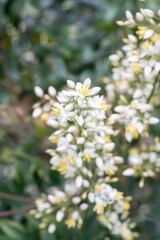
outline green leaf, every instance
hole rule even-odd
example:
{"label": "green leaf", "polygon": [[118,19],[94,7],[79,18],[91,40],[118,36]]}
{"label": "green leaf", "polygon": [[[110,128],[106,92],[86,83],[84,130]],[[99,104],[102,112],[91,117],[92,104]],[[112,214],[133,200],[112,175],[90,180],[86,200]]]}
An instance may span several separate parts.
{"label": "green leaf", "polygon": [[3,223],[1,220],[0,224],[0,228],[6,236],[10,238],[11,239],[16,240],[20,240],[24,239],[25,235],[25,228],[19,223],[14,221],[8,220],[3,220]]}

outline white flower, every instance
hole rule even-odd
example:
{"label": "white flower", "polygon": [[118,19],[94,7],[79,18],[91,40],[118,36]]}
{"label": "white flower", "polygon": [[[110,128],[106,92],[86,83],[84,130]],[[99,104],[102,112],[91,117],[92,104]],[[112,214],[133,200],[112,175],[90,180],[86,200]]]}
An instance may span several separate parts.
{"label": "white flower", "polygon": [[84,82],[83,84],[79,82],[76,84],[76,88],[77,92],[81,95],[80,96],[84,97],[88,96],[86,97],[90,96],[91,89],[89,89],[90,85],[91,85],[91,81],[90,78],[87,78]]}
{"label": "white flower", "polygon": [[130,155],[128,159],[129,163],[129,164],[134,165],[138,165],[143,163],[142,157],[138,154],[132,154],[134,155]]}

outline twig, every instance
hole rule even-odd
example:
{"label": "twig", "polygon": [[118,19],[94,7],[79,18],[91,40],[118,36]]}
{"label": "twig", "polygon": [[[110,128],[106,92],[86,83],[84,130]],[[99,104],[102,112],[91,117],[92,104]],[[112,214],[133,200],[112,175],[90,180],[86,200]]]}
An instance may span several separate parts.
{"label": "twig", "polygon": [[33,203],[34,199],[29,198],[25,197],[17,196],[9,194],[3,193],[0,192],[0,198],[7,199],[20,202],[29,203]]}
{"label": "twig", "polygon": [[29,205],[23,208],[17,209],[6,211],[0,212],[0,217],[3,217],[12,215],[22,213],[24,213],[36,207],[35,206],[34,204],[31,205]]}
{"label": "twig", "polygon": [[156,87],[156,85],[159,79],[158,75],[157,78],[155,78],[154,84],[151,92],[150,95],[147,100],[147,102],[148,104],[153,95]]}

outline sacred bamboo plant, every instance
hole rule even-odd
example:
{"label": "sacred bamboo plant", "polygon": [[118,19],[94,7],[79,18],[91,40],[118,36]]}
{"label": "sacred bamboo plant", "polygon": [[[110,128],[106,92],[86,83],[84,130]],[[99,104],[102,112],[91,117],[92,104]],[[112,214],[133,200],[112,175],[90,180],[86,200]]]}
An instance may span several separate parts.
{"label": "sacred bamboo plant", "polygon": [[[104,78],[106,84],[105,88],[107,93],[105,97],[97,94],[101,91],[99,87],[90,88],[92,82],[88,77],[83,83],[79,82],[75,83],[71,80],[67,80],[67,88],[57,94],[53,86],[49,87],[48,94],[44,94],[43,90],[37,86],[35,88],[35,93],[41,100],[34,105],[33,117],[39,117],[55,130],[49,138],[54,148],[46,150],[51,157],[50,163],[52,167],[61,173],[65,178],[63,188],[59,189],[56,187],[51,188],[48,194],[36,200],[37,211],[32,211],[36,218],[41,218],[40,228],[47,228],[50,233],[56,232],[56,224],[62,221],[66,224],[68,228],[81,228],[85,217],[91,212],[97,213],[97,221],[106,228],[106,237],[109,236],[108,232],[118,239],[131,240],[139,235],[131,229],[136,225],[129,219],[129,213],[131,197],[124,196],[123,192],[119,191],[115,186],[119,180],[117,173],[121,173],[125,176],[129,176],[138,177],[140,181],[139,186],[143,187],[145,178],[154,176],[160,169],[160,141],[149,132],[150,125],[158,124],[159,120],[155,117],[159,88],[160,54],[160,32],[159,19],[160,11],[157,16],[150,9],[142,9],[136,15],[135,20],[130,11],[126,11],[126,21],[118,21],[118,25],[124,25],[134,30],[132,35],[131,32],[124,40],[125,45],[108,59],[113,63],[113,76],[111,80]],[[119,150],[118,141],[124,144]]]}

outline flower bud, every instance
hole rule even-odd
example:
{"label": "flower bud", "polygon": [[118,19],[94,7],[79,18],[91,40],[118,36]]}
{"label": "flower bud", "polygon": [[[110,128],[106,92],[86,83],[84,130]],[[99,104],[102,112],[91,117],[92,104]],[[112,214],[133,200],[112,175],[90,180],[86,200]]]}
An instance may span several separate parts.
{"label": "flower bud", "polygon": [[42,112],[42,108],[39,107],[39,108],[34,109],[33,114],[32,112],[32,117],[35,118],[39,117],[40,116]]}
{"label": "flower bud", "polygon": [[56,213],[56,221],[58,222],[62,221],[62,220],[64,216],[64,212],[60,210]]}
{"label": "flower bud", "polygon": [[75,181],[77,188],[80,188],[82,184],[83,180],[82,176],[77,176]]}
{"label": "flower bud", "polygon": [[144,16],[139,12],[137,12],[136,15],[136,20],[141,22],[142,21],[144,20]]}
{"label": "flower bud", "polygon": [[56,90],[53,86],[49,86],[48,91],[48,92],[51,97],[55,97],[56,95]]}
{"label": "flower bud", "polygon": [[153,35],[154,31],[151,29],[149,29],[149,31],[148,29],[144,35],[144,39],[148,39],[149,38]]}
{"label": "flower bud", "polygon": [[36,86],[35,85],[34,90],[36,96],[41,98],[42,96],[43,98],[44,93],[42,89],[38,86]]}
{"label": "flower bud", "polygon": [[134,169],[130,168],[127,169],[123,171],[123,176],[133,176],[134,173]]}
{"label": "flower bud", "polygon": [[133,15],[132,14],[128,9],[125,13],[126,17],[128,20],[133,19]]}
{"label": "flower bud", "polygon": [[67,80],[67,84],[69,88],[74,89],[75,87],[75,83],[73,81],[69,80]]}
{"label": "flower bud", "polygon": [[51,233],[55,232],[56,228],[56,225],[52,223],[53,224],[50,224],[48,228],[48,232]]}

